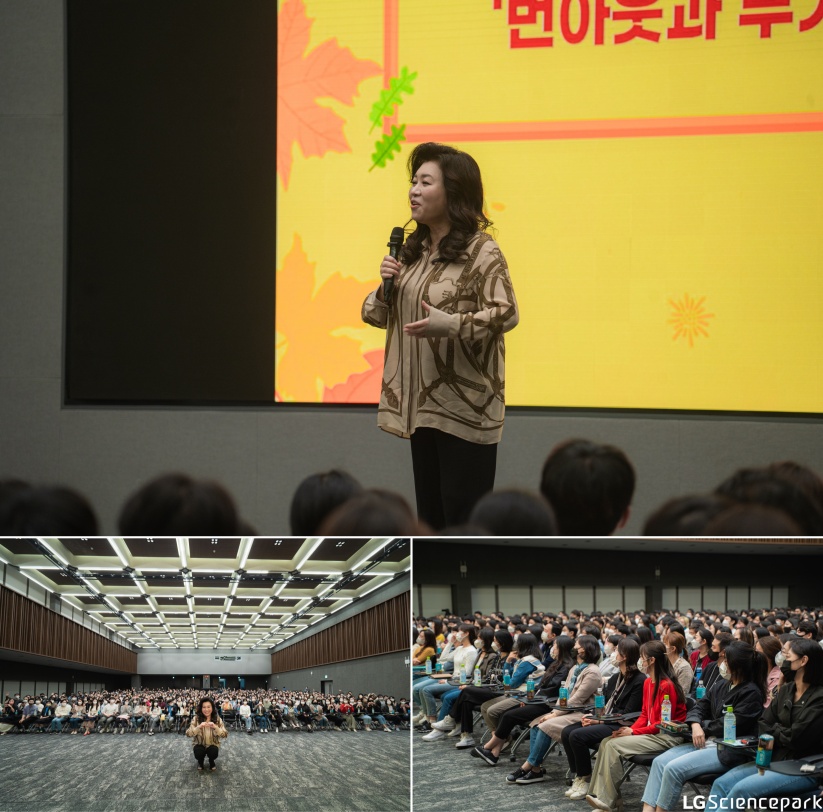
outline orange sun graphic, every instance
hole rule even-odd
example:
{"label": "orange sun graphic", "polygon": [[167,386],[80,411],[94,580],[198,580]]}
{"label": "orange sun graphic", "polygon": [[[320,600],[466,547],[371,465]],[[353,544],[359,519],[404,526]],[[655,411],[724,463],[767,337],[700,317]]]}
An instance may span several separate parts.
{"label": "orange sun graphic", "polygon": [[703,305],[705,297],[695,299],[685,293],[681,300],[677,301],[672,299],[668,300],[673,310],[673,315],[667,320],[674,328],[673,341],[683,337],[688,340],[689,346],[693,348],[695,338],[702,336],[708,338],[708,320],[714,318],[714,314],[706,313]]}

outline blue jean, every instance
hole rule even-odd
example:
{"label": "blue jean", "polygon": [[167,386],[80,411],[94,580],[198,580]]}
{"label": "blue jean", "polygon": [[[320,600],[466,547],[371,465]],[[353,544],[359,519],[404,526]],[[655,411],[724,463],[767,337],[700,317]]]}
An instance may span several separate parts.
{"label": "blue jean", "polygon": [[649,773],[642,799],[644,803],[667,810],[675,809],[684,784],[688,780],[702,774],[726,772],[727,768],[722,765],[717,754],[717,748],[710,746],[698,750],[691,742],[668,750],[655,757]]}
{"label": "blue jean", "polygon": [[58,732],[62,732],[62,725],[63,717],[54,717],[51,722],[49,728],[50,731],[55,730]]}
{"label": "blue jean", "polygon": [[425,678],[415,681],[412,688],[412,697],[415,704],[419,710],[422,703],[421,695],[420,693],[424,687],[434,684],[438,684],[436,680],[430,677],[425,677]]}
{"label": "blue jean", "polygon": [[460,689],[453,689],[445,693],[441,698],[441,707],[438,716],[438,721],[442,721],[449,713],[452,707],[457,700],[461,693]]}
{"label": "blue jean", "polygon": [[269,729],[269,722],[267,718],[263,715],[255,715],[255,719],[260,729]]}
{"label": "blue jean", "polygon": [[710,793],[706,801],[706,810],[730,809],[731,805],[726,801],[739,798],[746,799],[785,796],[809,792],[817,786],[817,779],[785,775],[767,769],[762,777],[754,763],[737,766],[717,779],[712,786]]}
{"label": "blue jean", "polygon": [[252,718],[250,714],[249,716],[245,717],[243,717],[247,731],[250,731],[252,728]]}
{"label": "blue jean", "polygon": [[433,680],[433,683],[424,687],[420,692],[423,707],[427,716],[435,716],[437,712],[437,708],[436,699],[453,690],[453,686],[448,685],[448,683],[442,684]]}
{"label": "blue jean", "polygon": [[540,767],[541,764],[552,744],[552,739],[545,733],[536,726],[531,729],[530,738],[530,748],[528,760],[529,764],[533,767]]}

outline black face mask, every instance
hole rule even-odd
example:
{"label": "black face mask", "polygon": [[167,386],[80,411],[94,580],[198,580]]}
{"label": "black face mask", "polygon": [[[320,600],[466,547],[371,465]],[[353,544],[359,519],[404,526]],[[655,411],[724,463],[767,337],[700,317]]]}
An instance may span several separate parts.
{"label": "black face mask", "polygon": [[707,654],[708,654],[709,659],[712,661],[717,661],[719,656],[719,652],[716,652],[710,649]]}
{"label": "black face mask", "polygon": [[783,675],[786,682],[794,682],[796,678],[796,673],[792,670],[790,661],[784,661],[780,667],[781,672]]}

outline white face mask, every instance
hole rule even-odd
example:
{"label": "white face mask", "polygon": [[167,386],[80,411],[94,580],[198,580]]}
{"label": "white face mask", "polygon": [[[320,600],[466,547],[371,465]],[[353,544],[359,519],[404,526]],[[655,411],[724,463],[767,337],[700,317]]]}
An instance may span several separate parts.
{"label": "white face mask", "polygon": [[617,651],[615,650],[610,654],[609,659],[611,663],[616,665],[617,663]]}
{"label": "white face mask", "polygon": [[509,633],[514,634],[515,630],[515,627],[511,625],[509,625],[508,628]]}
{"label": "white face mask", "polygon": [[728,667],[725,661],[720,663],[718,667],[720,674],[723,679],[728,679],[729,673]]}
{"label": "white face mask", "polygon": [[781,651],[775,655],[775,663],[778,667],[782,665],[786,658],[784,653]]}
{"label": "white face mask", "polygon": [[614,652],[614,645],[610,643],[606,643],[604,646],[604,650],[606,655],[609,656]]}
{"label": "white face mask", "polygon": [[417,639],[417,644],[422,646],[423,645],[425,644],[425,637],[422,636]]}
{"label": "white face mask", "polygon": [[543,631],[541,635],[541,639],[544,643],[548,643],[549,641],[549,636],[547,632]]}
{"label": "white face mask", "polygon": [[465,634],[461,632],[457,632],[455,636],[456,641],[462,643],[462,642],[465,638]]}
{"label": "white face mask", "polygon": [[474,646],[478,649],[480,649],[483,647],[483,643],[481,639],[480,638],[476,638],[474,642]]}
{"label": "white face mask", "polygon": [[492,643],[492,647],[493,651],[497,652],[501,651],[499,645],[496,640]]}

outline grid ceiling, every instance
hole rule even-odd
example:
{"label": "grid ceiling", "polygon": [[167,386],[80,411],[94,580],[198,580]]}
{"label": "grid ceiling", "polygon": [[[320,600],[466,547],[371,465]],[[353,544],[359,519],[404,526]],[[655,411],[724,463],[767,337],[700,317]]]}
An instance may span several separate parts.
{"label": "grid ceiling", "polygon": [[24,575],[139,648],[269,648],[294,636],[410,569],[410,540],[393,538],[159,538],[10,538],[0,539],[0,562],[17,566]]}

